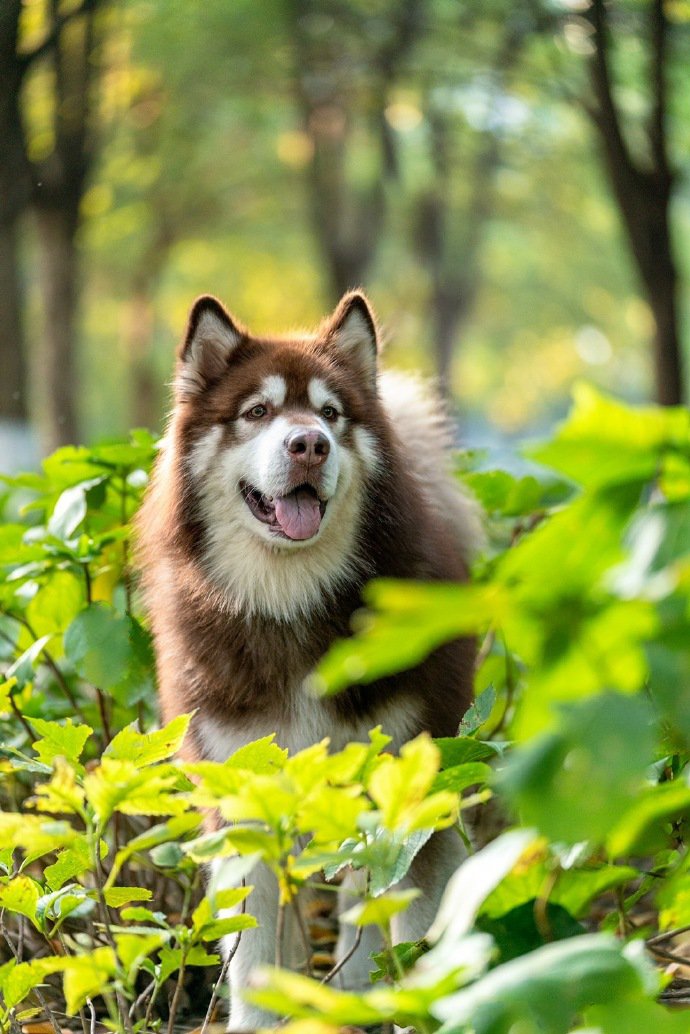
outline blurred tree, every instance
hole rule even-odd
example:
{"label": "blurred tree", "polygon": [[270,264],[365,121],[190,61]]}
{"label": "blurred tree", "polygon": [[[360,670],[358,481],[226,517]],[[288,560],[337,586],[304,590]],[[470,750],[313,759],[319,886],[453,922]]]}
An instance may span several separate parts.
{"label": "blurred tree", "polygon": [[19,22],[23,0],[3,0],[0,9],[0,137],[2,143],[0,150],[0,369],[0,419],[25,424],[28,420],[26,347],[23,327],[19,269],[17,224],[29,201],[31,190],[30,170],[26,153],[19,106],[21,85],[29,63],[28,57],[18,53]]}
{"label": "blurred tree", "polygon": [[33,201],[37,219],[41,257],[41,279],[44,323],[38,350],[42,384],[40,410],[45,448],[50,449],[79,438],[76,398],[76,315],[79,292],[79,265],[76,236],[80,221],[80,205],[95,152],[94,84],[99,68],[99,50],[104,22],[101,13],[104,0],[84,0],[68,19],[60,18],[58,0],[50,0],[48,8],[48,37],[51,41],[44,58],[43,82],[49,92],[47,120],[41,130],[50,144],[34,162],[35,187]]}
{"label": "blurred tree", "polygon": [[332,300],[336,300],[348,289],[365,282],[383,231],[386,211],[385,181],[398,173],[394,137],[385,115],[391,92],[423,30],[426,3],[421,0],[388,0],[371,4],[341,0],[288,0],[295,56],[295,85],[305,133],[313,153],[308,167],[312,226],[325,263]]}
{"label": "blurred tree", "polygon": [[[643,287],[654,317],[654,361],[657,400],[664,405],[681,404],[684,400],[684,377],[677,304],[678,272],[672,236],[670,208],[677,175],[670,161],[668,136],[669,104],[670,25],[664,0],[649,0],[641,11],[610,7],[602,0],[593,0],[585,13],[592,29],[593,53],[590,62],[592,98],[585,106],[599,135],[608,176],[625,226]],[[616,93],[616,81],[612,65],[615,54],[617,32],[621,37],[632,28],[648,45],[648,97],[645,104],[646,124],[642,133],[631,132]],[[648,18],[640,27],[639,14]],[[619,23],[612,21],[618,15]]]}
{"label": "blurred tree", "polygon": [[[431,281],[429,304],[436,373],[441,390],[447,397],[451,392],[451,368],[461,334],[470,319],[482,284],[481,248],[486,230],[496,209],[496,178],[502,164],[504,136],[510,128],[508,89],[512,73],[521,56],[525,41],[537,26],[523,11],[506,9],[501,19],[491,10],[492,50],[478,82],[475,77],[472,126],[455,96],[438,81],[437,66],[426,70],[423,106],[428,132],[431,179],[416,198],[413,231],[414,243]],[[459,9],[456,14],[461,35],[466,38],[486,14],[476,9]],[[447,39],[436,39],[434,53],[448,45]]]}

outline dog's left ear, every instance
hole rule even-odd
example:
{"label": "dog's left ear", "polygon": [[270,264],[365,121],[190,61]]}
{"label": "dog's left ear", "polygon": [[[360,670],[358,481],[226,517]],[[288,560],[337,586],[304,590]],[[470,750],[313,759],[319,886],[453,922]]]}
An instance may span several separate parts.
{"label": "dog's left ear", "polygon": [[357,290],[344,295],[331,318],[328,336],[329,349],[342,357],[344,361],[352,362],[365,378],[371,387],[375,387],[377,368],[378,336],[376,319],[365,295]]}
{"label": "dog's left ear", "polygon": [[244,336],[221,303],[214,296],[206,295],[196,300],[190,313],[186,333],[178,353],[178,369],[176,381],[178,396],[185,401],[200,394],[222,376],[232,356],[242,341]]}

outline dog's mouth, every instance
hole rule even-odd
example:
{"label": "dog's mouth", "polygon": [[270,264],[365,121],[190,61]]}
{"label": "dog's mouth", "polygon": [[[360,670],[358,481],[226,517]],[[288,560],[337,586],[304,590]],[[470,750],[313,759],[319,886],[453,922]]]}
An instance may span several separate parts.
{"label": "dog's mouth", "polygon": [[313,537],[318,533],[328,502],[319,499],[316,489],[312,485],[305,483],[298,486],[285,496],[268,497],[244,481],[239,486],[242,495],[249,509],[255,518],[268,526],[275,535],[295,541],[303,541]]}

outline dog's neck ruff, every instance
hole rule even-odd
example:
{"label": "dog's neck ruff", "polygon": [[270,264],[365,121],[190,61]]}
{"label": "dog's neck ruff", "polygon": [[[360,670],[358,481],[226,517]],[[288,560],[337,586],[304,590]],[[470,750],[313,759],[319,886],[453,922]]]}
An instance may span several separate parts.
{"label": "dog's neck ruff", "polygon": [[206,577],[221,595],[228,612],[289,622],[314,616],[328,609],[335,595],[365,578],[368,572],[357,547],[362,489],[353,484],[340,500],[338,520],[324,527],[317,540],[286,547],[284,543],[271,543],[253,533],[238,515],[229,516],[221,499],[214,498],[213,493],[203,493],[199,501],[205,532],[201,555],[201,565]]}

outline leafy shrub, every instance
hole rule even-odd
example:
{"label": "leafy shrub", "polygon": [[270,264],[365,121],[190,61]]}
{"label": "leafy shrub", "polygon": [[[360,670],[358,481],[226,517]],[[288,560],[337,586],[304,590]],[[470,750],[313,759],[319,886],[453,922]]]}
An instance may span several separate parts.
{"label": "leafy shrub", "polygon": [[[254,864],[270,865],[281,887],[281,922],[307,879],[333,880],[346,865],[365,870],[362,894],[343,918],[357,927],[379,926],[385,948],[374,960],[376,985],[361,995],[333,988],[333,970],[320,977],[283,971],[280,936],[276,940],[276,966],[261,972],[251,996],[290,1020],[287,1029],[327,1034],[339,1026],[396,1023],[445,1034],[589,1030],[673,1033],[690,1030],[690,1022],[657,1000],[684,1000],[683,977],[670,984],[655,962],[684,964],[682,929],[690,925],[690,882],[684,831],[690,810],[690,416],[685,410],[632,409],[581,387],[571,415],[551,440],[530,453],[545,468],[525,477],[489,467],[482,456],[464,456],[460,473],[487,510],[492,542],[471,586],[373,582],[353,637],[333,648],[315,679],[318,692],[332,692],[414,664],[437,645],[461,633],[477,633],[481,644],[477,700],[454,740],[419,736],[393,758],[383,729],[333,755],[321,743],[290,757],[268,737],[241,749],[224,764],[175,762],[190,716],[155,731],[152,648],[129,577],[130,526],[156,447],[149,435],[135,431],[128,443],[60,451],[44,462],[43,473],[9,480],[4,509],[17,518],[0,526],[0,651],[7,674],[0,690],[2,749],[0,760],[0,1029],[16,1027],[40,1013],[59,1029],[63,1010],[89,1024],[96,1013],[117,1031],[155,1030],[166,1010],[171,1030],[191,974],[209,967],[220,986],[216,939],[254,926],[250,885]],[[435,828],[477,826],[497,802],[515,824],[470,854],[456,874],[424,943],[393,945],[390,921],[413,897],[395,886]],[[203,863],[222,856],[235,873],[238,890],[201,892]],[[201,832],[199,813],[216,807],[230,824],[215,834]]]}

